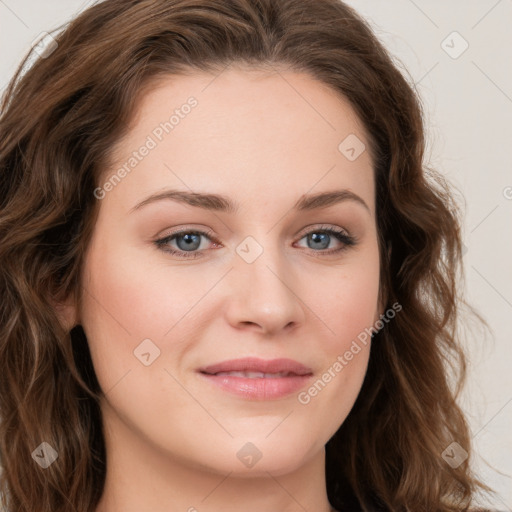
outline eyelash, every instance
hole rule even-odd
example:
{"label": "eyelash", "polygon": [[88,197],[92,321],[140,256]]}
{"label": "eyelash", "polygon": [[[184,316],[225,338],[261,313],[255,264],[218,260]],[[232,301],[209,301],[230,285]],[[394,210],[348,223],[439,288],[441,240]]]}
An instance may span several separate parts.
{"label": "eyelash", "polygon": [[[161,250],[174,256],[178,256],[184,258],[196,258],[201,257],[201,252],[196,251],[192,252],[170,249],[166,245],[171,241],[180,236],[188,234],[199,235],[205,236],[215,243],[220,243],[214,236],[212,231],[188,230],[180,230],[160,239],[154,241],[155,245]],[[344,244],[339,249],[320,250],[317,251],[309,249],[315,253],[320,253],[321,256],[327,256],[343,252],[357,244],[357,240],[354,236],[349,235],[343,230],[335,228],[322,226],[322,227],[314,229],[304,234],[300,239],[301,240],[308,235],[314,233],[321,233],[331,235]]]}

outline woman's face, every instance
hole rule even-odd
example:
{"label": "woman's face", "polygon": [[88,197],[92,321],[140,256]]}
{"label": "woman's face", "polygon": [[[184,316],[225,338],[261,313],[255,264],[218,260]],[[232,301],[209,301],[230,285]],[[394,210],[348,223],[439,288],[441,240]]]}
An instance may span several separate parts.
{"label": "woman's face", "polygon": [[[378,303],[379,267],[372,164],[364,131],[352,108],[332,90],[305,74],[286,71],[275,73],[229,68],[216,77],[206,74],[168,77],[143,97],[128,134],[116,147],[112,163],[95,192],[101,207],[82,273],[83,299],[75,318],[86,333],[95,370],[105,396],[102,405],[107,437],[114,443],[147,453],[147,460],[157,459],[222,473],[233,472],[243,475],[284,474],[323,454],[324,445],[346,419],[358,395],[366,372],[370,345],[367,332],[383,312]],[[160,193],[162,199],[147,200]]]}

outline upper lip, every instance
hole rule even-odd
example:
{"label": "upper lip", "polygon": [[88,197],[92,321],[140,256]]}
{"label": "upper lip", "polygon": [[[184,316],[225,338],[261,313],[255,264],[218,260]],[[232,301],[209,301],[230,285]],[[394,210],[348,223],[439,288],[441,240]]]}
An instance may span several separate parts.
{"label": "upper lip", "polygon": [[213,375],[220,372],[243,371],[249,372],[276,373],[286,372],[300,376],[312,374],[312,369],[292,359],[283,358],[270,360],[249,357],[238,359],[228,360],[204,367],[198,369],[200,372]]}

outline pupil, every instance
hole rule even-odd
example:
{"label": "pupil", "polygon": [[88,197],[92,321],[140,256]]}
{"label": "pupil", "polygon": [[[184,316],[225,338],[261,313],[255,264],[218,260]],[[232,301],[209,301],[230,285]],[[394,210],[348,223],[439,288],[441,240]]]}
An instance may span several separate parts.
{"label": "pupil", "polygon": [[[180,245],[179,242],[180,238],[181,239],[185,240],[186,244],[185,248],[191,249],[191,244],[194,245],[194,243],[198,244],[199,235],[193,234],[186,234],[178,238],[178,245]],[[197,249],[197,247],[192,247],[193,249]],[[195,237],[196,239],[195,240],[191,237]]]}
{"label": "pupil", "polygon": [[[324,237],[323,242],[325,242],[327,238],[328,235],[325,233],[315,233],[311,235],[311,236],[313,243],[316,244],[318,243],[322,245],[322,241],[322,237]],[[323,246],[319,248],[325,248]],[[328,242],[327,240],[327,244],[328,246]],[[323,244],[324,246],[325,244],[325,243]]]}

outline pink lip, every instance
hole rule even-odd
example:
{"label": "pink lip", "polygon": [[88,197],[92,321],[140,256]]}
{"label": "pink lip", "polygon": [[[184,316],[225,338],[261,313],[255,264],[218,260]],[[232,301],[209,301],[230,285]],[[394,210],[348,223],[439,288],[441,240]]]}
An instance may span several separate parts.
{"label": "pink lip", "polygon": [[[248,399],[259,400],[267,400],[281,398],[297,391],[304,386],[313,374],[312,369],[296,361],[289,359],[282,359],[266,360],[254,358],[245,358],[226,361],[198,369],[199,373],[210,382],[224,390]],[[233,371],[248,372],[275,373],[287,372],[289,375],[281,377],[274,377],[250,378],[238,376],[215,375],[220,372],[235,372]]]}

